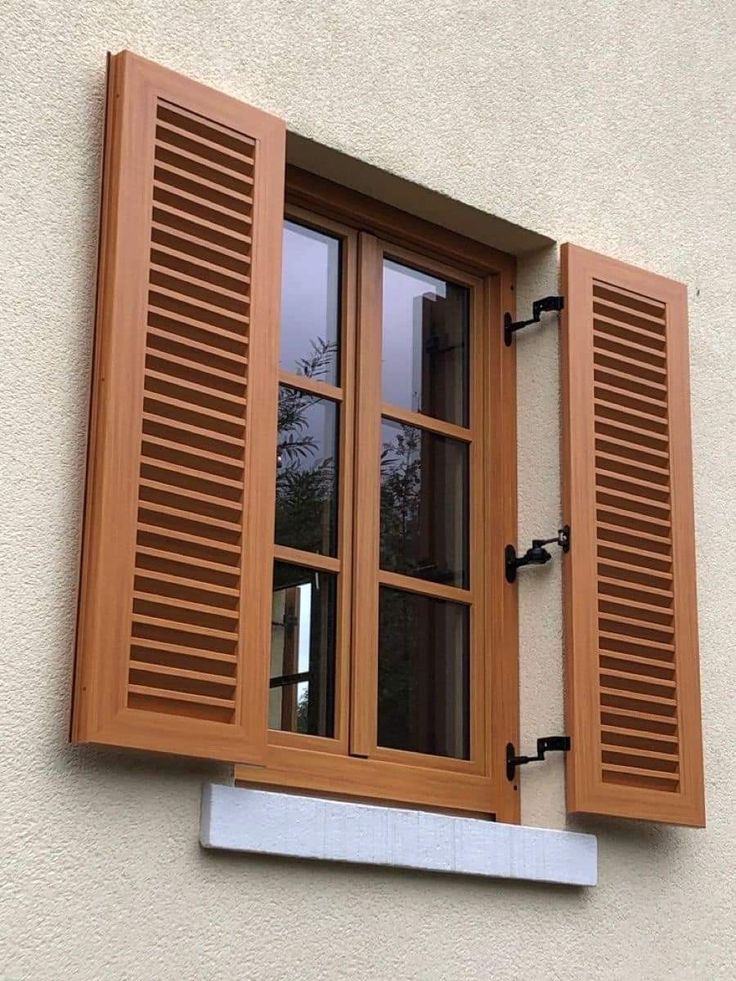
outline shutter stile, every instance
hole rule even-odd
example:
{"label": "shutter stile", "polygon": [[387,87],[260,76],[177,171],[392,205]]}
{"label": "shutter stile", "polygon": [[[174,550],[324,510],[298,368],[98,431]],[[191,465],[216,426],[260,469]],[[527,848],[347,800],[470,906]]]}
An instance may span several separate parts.
{"label": "shutter stile", "polygon": [[[108,236],[103,247],[98,324],[100,363],[96,366],[79,633],[73,736],[79,741],[107,742],[227,760],[252,760],[260,757],[265,734],[264,645],[268,643],[268,591],[264,588],[273,506],[268,448],[275,445],[280,227],[283,204],[284,128],[277,120],[127,53],[112,58],[112,75],[104,219]],[[258,381],[250,384],[254,361]]]}
{"label": "shutter stile", "polygon": [[572,550],[566,561],[567,714],[574,745],[568,764],[568,810],[698,825],[704,823],[695,594],[685,290],[679,284],[572,246],[563,247],[564,291],[567,297],[562,346],[564,408],[565,518],[572,525]]}

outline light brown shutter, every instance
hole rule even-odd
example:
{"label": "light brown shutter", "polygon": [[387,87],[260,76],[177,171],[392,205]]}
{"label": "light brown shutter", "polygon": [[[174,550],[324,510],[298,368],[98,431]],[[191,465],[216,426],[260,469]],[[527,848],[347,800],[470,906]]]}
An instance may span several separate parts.
{"label": "light brown shutter", "polygon": [[566,302],[562,326],[564,520],[571,525],[571,551],[565,558],[567,722],[573,745],[567,761],[568,810],[698,826],[704,823],[689,396],[686,288],[679,283],[568,244],[562,248],[562,287]]}
{"label": "light brown shutter", "polygon": [[283,209],[285,126],[280,120],[124,51],[111,59],[109,68],[97,322],[72,736],[75,741],[114,744],[231,761],[257,760],[265,742],[270,609],[270,561],[273,527],[281,233]]}

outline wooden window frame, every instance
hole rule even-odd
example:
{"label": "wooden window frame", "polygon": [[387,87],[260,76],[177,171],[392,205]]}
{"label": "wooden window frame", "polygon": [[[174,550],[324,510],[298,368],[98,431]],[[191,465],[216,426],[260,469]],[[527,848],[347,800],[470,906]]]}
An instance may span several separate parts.
{"label": "wooden window frame", "polygon": [[[508,587],[503,576],[503,545],[516,539],[516,435],[515,350],[502,345],[502,312],[513,309],[515,263],[513,257],[300,170],[287,167],[285,216],[336,236],[342,241],[341,364],[339,387],[281,371],[278,379],[341,404],[340,457],[357,465],[340,467],[338,555],[333,558],[275,545],[274,558],[340,574],[336,624],[336,710],[334,739],[269,729],[263,764],[236,766],[236,782],[471,813],[509,822],[519,822],[518,782],[506,779],[504,758],[506,742],[518,742],[518,624],[516,590]],[[474,603],[471,631],[471,761],[437,757],[376,747],[377,635],[378,583],[408,588],[414,593]],[[470,536],[471,590],[456,589],[378,570],[378,483],[373,451],[378,449],[381,414],[472,442]],[[470,287],[475,354],[471,368],[471,416],[468,429],[380,404],[380,356],[367,357],[364,343],[356,365],[357,331],[381,331],[380,280],[382,253]],[[370,487],[368,499],[360,497],[365,516],[353,541],[354,482]],[[483,548],[473,548],[477,529],[483,528]],[[359,408],[356,404],[356,367],[361,378]]]}

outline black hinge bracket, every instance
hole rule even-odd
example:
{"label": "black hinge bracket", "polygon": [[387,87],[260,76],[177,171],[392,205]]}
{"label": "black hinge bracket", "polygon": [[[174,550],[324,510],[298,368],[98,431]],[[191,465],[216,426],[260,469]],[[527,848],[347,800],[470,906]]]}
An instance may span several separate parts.
{"label": "black hinge bracket", "polygon": [[537,756],[515,756],[515,748],[512,743],[508,743],[506,749],[506,774],[509,781],[514,780],[516,767],[529,763],[544,760],[546,752],[553,751],[568,752],[571,747],[571,740],[569,736],[554,736],[550,737],[541,737],[537,739]]}
{"label": "black hinge bracket", "polygon": [[558,530],[557,536],[545,540],[537,539],[532,539],[532,545],[522,556],[518,556],[516,549],[513,545],[507,545],[504,551],[506,581],[512,584],[516,580],[518,568],[529,565],[544,565],[552,559],[552,555],[544,546],[550,544],[556,544],[565,552],[569,552],[571,539],[570,525],[566,525]]}
{"label": "black hinge bracket", "polygon": [[511,314],[507,312],[504,316],[504,341],[506,346],[511,346],[514,333],[530,325],[540,323],[542,312],[561,312],[564,308],[564,296],[548,296],[533,302],[532,308],[532,318],[527,320],[514,322]]}

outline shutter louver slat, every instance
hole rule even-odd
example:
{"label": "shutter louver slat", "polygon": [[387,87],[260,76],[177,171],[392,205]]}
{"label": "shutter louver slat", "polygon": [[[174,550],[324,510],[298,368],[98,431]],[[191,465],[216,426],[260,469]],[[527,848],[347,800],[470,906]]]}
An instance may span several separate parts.
{"label": "shutter louver slat", "polygon": [[567,712],[573,747],[568,764],[568,810],[695,825],[704,824],[695,601],[693,522],[689,429],[685,290],[679,284],[572,246],[564,246],[562,261],[566,303],[562,335],[562,360],[564,416],[565,519],[572,527],[572,550],[565,560]]}
{"label": "shutter louver slat", "polygon": [[125,52],[112,59],[109,86],[98,326],[99,359],[95,371],[83,580],[81,593],[73,733],[75,740],[109,743],[233,761],[260,759],[265,738],[266,649],[269,633],[269,595],[265,588],[273,504],[268,447],[275,444],[278,314],[285,130],[280,121]]}

